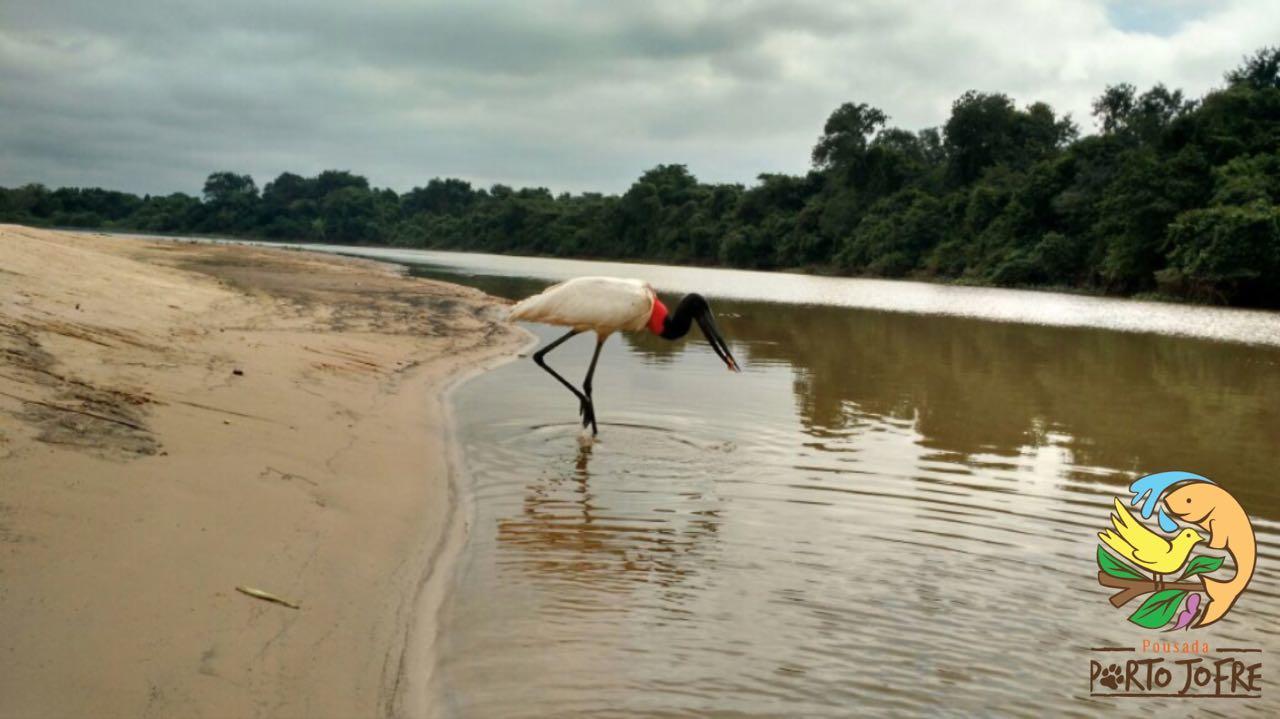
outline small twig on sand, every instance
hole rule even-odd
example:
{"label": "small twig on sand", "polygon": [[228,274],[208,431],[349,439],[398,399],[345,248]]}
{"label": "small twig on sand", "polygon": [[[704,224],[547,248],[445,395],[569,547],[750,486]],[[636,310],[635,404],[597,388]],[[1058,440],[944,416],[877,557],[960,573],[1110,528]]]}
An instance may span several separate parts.
{"label": "small twig on sand", "polygon": [[249,596],[262,600],[279,604],[294,609],[300,609],[300,605],[289,601],[268,592],[251,587],[241,586],[237,586],[236,590]]}

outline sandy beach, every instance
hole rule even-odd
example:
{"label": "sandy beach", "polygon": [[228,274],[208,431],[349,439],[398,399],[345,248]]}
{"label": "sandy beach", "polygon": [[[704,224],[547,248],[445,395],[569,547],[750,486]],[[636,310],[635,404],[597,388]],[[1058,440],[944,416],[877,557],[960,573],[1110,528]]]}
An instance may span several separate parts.
{"label": "sandy beach", "polygon": [[[475,290],[408,277],[384,264],[276,249],[137,240],[0,225],[0,716],[200,717],[413,715],[425,704],[437,571],[461,520],[451,515],[450,450],[443,394],[460,376],[509,358],[528,336],[504,323],[501,303]],[[236,587],[253,587],[298,605],[297,609],[242,594]]]}

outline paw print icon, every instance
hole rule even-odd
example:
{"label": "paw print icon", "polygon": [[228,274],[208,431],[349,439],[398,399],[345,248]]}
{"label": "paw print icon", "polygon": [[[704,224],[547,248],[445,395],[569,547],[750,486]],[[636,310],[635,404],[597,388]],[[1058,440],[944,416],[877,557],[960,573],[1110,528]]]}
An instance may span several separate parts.
{"label": "paw print icon", "polygon": [[1100,683],[1104,686],[1113,691],[1117,690],[1121,681],[1121,667],[1117,664],[1113,663],[1103,670],[1099,679]]}

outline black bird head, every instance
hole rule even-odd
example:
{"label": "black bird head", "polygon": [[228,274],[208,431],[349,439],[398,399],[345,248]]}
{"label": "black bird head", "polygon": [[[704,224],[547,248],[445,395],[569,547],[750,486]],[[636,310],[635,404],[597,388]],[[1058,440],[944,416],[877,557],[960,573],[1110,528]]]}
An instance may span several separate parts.
{"label": "black bird head", "polygon": [[677,306],[674,312],[666,314],[666,309],[660,301],[655,301],[654,313],[651,317],[650,330],[667,340],[674,340],[682,337],[688,333],[693,322],[697,322],[707,340],[715,352],[731,371],[739,372],[740,368],[731,353],[716,324],[709,304],[705,298],[695,292],[685,296]]}

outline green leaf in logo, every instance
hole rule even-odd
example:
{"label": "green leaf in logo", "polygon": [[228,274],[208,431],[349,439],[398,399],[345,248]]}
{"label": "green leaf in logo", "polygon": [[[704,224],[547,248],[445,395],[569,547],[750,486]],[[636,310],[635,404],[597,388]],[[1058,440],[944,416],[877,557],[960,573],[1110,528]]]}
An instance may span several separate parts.
{"label": "green leaf in logo", "polygon": [[1211,573],[1219,569],[1224,562],[1223,558],[1212,557],[1202,555],[1194,557],[1188,565],[1186,570],[1183,575],[1184,578],[1199,574]]}
{"label": "green leaf in logo", "polygon": [[1161,627],[1170,622],[1178,610],[1182,599],[1188,593],[1183,590],[1166,589],[1156,593],[1149,597],[1129,618],[1131,622],[1147,628],[1154,629]]}
{"label": "green leaf in logo", "polygon": [[1097,549],[1097,562],[1100,569],[1107,574],[1113,577],[1124,579],[1145,579],[1145,577],[1134,570],[1124,563],[1117,559],[1107,552],[1099,545]]}

